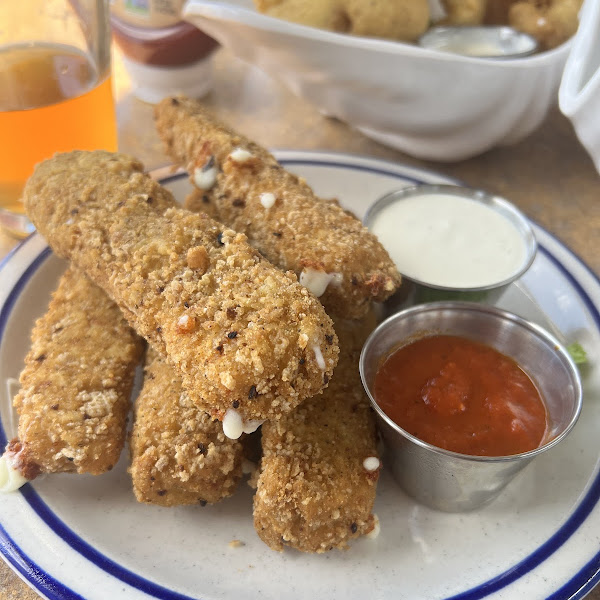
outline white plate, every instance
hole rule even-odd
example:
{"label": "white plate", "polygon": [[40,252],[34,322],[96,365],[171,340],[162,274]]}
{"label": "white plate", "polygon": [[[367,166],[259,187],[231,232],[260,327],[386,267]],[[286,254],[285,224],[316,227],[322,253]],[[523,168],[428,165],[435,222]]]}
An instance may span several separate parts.
{"label": "white plate", "polygon": [[[600,480],[598,460],[600,449],[600,282],[575,255],[542,228],[534,226],[541,248],[528,274],[504,296],[500,305],[551,328],[566,344],[577,340],[586,348],[590,362],[583,371],[584,403],[581,419],[565,441],[529,465],[492,504],[474,513],[454,515],[428,510],[407,498],[384,471],[375,508],[383,527],[377,540],[359,539],[349,551],[310,556],[291,551],[278,554],[265,547],[252,528],[252,491],[244,483],[233,498],[211,507],[158,508],[135,503],[126,469],[127,452],[114,471],[100,477],[63,475],[47,476],[23,487],[20,492],[0,497],[0,551],[16,571],[41,594],[52,599],[233,599],[386,598],[475,600],[481,598],[581,598],[600,578]],[[50,253],[41,237],[34,235],[21,244],[2,264],[0,274],[0,392],[1,444],[13,433],[14,421],[3,382],[20,374],[33,320],[43,313],[64,264]],[[449,182],[444,176],[395,164],[340,154],[283,151],[276,154],[289,169],[305,177],[321,197],[337,197],[361,217],[372,200],[395,188],[417,182]],[[182,175],[167,177],[164,182],[180,196],[188,186]],[[234,549],[228,545],[234,538],[246,543]]]}

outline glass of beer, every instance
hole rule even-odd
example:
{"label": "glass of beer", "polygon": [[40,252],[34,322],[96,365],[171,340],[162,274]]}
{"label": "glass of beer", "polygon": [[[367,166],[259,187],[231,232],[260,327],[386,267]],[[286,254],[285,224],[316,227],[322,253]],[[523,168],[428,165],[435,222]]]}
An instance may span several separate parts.
{"label": "glass of beer", "polygon": [[0,226],[11,234],[22,238],[34,229],[25,216],[21,198],[24,185],[36,164],[58,152],[100,149],[117,150],[116,120],[110,73],[110,36],[108,0],[0,0]]}

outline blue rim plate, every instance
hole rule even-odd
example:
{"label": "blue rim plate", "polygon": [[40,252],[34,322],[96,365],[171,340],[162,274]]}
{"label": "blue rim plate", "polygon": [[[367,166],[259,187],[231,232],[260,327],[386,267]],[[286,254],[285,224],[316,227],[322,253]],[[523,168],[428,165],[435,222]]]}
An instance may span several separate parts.
{"label": "blue rim plate", "polygon": [[[375,509],[383,527],[377,540],[359,539],[349,551],[317,555],[271,551],[257,537],[252,526],[252,490],[243,483],[235,497],[213,507],[156,508],[135,503],[127,471],[127,452],[112,473],[98,477],[59,475],[42,477],[13,494],[0,496],[0,553],[22,578],[42,595],[54,600],[159,598],[168,600],[244,598],[249,599],[309,598],[321,595],[347,599],[385,598],[474,600],[482,598],[582,598],[600,579],[600,555],[597,533],[600,529],[600,435],[600,281],[583,262],[550,233],[533,224],[541,249],[530,271],[504,295],[499,305],[550,328],[564,343],[581,342],[590,360],[583,368],[584,402],[582,417],[565,442],[528,466],[494,503],[477,512],[458,515],[441,514],[418,505],[404,495],[384,470]],[[19,375],[34,320],[43,313],[64,264],[48,250],[44,240],[36,233],[23,242],[0,265],[0,444],[13,435],[15,418],[11,408],[7,381]],[[321,152],[278,151],[275,155],[292,171],[306,178],[321,197],[336,197],[360,217],[376,198],[398,187],[420,183],[454,183],[449,178],[428,171],[359,156]],[[156,176],[181,199],[189,188],[185,175],[164,172]],[[245,544],[234,547],[228,543],[235,539]]]}

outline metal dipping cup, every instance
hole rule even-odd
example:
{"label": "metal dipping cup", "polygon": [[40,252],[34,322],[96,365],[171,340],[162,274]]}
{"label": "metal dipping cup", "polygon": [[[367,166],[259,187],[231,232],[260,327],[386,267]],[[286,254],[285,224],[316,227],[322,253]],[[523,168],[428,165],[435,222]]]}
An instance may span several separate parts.
{"label": "metal dipping cup", "polygon": [[[582,389],[578,371],[566,350],[553,336],[539,326],[511,313],[484,304],[461,302],[438,302],[411,307],[392,316],[380,324],[367,339],[360,357],[361,379],[375,411],[386,449],[385,462],[392,470],[395,479],[408,494],[424,505],[446,512],[459,512],[472,510],[491,502],[521,469],[537,456],[551,449],[564,439],[576,423],[582,408]],[[466,455],[438,448],[411,435],[391,420],[378,405],[373,393],[376,372],[386,357],[396,349],[421,337],[436,334],[457,335],[485,344],[514,359],[535,383],[546,405],[549,425],[542,445],[536,449],[516,455],[493,457]]]}
{"label": "metal dipping cup", "polygon": [[[386,208],[392,204],[411,198],[433,194],[453,196],[482,203],[507,219],[516,229],[522,238],[525,246],[525,256],[523,261],[510,277],[479,287],[452,287],[440,285],[412,276],[408,276],[399,269],[403,279],[403,283],[399,290],[383,306],[383,315],[387,316],[408,305],[427,302],[455,300],[493,304],[498,301],[509,285],[522,277],[532,264],[537,252],[537,241],[528,219],[511,203],[502,197],[493,195],[481,190],[461,186],[438,184],[425,184],[398,189],[386,194],[373,203],[367,211],[363,219],[364,225],[375,234],[374,226],[379,215],[385,212]],[[381,239],[382,245],[386,246],[386,239]],[[474,246],[473,253],[478,250]]]}
{"label": "metal dipping cup", "polygon": [[467,56],[491,59],[511,59],[529,56],[538,51],[538,43],[531,35],[518,31],[508,26],[440,26],[430,28],[418,41],[419,45],[424,48],[448,52]]}

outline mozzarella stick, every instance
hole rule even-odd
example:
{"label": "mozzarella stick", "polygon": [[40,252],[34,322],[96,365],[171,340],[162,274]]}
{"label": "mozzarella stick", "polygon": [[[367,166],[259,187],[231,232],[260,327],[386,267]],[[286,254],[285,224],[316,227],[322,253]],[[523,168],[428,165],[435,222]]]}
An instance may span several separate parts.
{"label": "mozzarella stick", "polygon": [[285,270],[293,270],[299,278],[322,302],[329,314],[349,318],[360,318],[366,314],[371,300],[383,301],[398,288],[400,277],[392,260],[377,239],[359,221],[335,203],[323,201],[316,197],[305,181],[286,171],[269,152],[217,120],[197,101],[181,97],[165,98],[155,109],[156,124],[169,156],[189,171],[191,182],[215,204],[219,220],[236,230],[247,235],[250,243],[274,264]]}
{"label": "mozzarella stick", "polygon": [[304,552],[321,553],[336,548],[346,548],[349,540],[373,531],[378,524],[372,512],[380,466],[374,417],[360,380],[358,366],[360,351],[368,330],[366,323],[335,321],[340,339],[340,359],[332,380],[325,392],[323,402],[308,400],[293,413],[277,422],[265,424],[262,429],[263,454],[254,502],[254,525],[259,536],[271,548],[279,551],[288,546]]}
{"label": "mozzarella stick", "polygon": [[73,268],[68,268],[61,278],[45,315],[36,322],[31,337],[31,348],[25,359],[25,366],[20,376],[21,388],[13,400],[18,414],[18,438],[8,444],[4,457],[3,471],[6,485],[11,470],[15,470],[27,481],[42,473],[77,472],[97,475],[108,471],[116,464],[124,444],[135,368],[141,357],[143,342],[128,326],[119,309],[102,290]]}
{"label": "mozzarella stick", "polygon": [[229,439],[224,436],[220,423],[201,410],[190,400],[173,368],[150,347],[146,358],[145,375],[143,387],[135,403],[133,428],[130,440],[132,461],[130,469],[135,497],[141,502],[166,506],[214,503],[232,494],[242,473],[243,446],[239,441]]}
{"label": "mozzarella stick", "polygon": [[28,215],[56,253],[71,260],[115,300],[134,329],[148,340],[175,367],[189,395],[200,408],[222,421],[227,437],[237,437],[256,428],[264,419],[275,419],[325,387],[337,362],[338,346],[332,323],[317,299],[301,286],[292,272],[284,273],[272,265],[247,243],[246,237],[222,226],[204,214],[194,214],[176,206],[172,194],[142,172],[142,165],[132,157],[100,151],[76,152],[58,155],[38,165],[26,185],[24,199]]}

